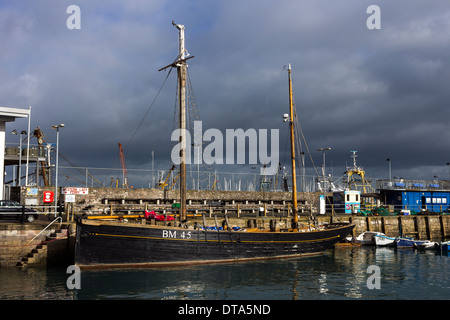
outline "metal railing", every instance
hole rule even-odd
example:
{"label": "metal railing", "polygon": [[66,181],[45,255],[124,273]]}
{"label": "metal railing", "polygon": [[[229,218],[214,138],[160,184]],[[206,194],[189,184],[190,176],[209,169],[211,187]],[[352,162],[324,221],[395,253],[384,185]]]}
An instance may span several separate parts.
{"label": "metal railing", "polygon": [[438,190],[443,190],[450,191],[450,181],[433,179],[435,180],[410,180],[399,178],[395,178],[393,179],[384,179],[376,181],[376,188],[379,190],[429,190],[433,191]]}
{"label": "metal railing", "polygon": [[15,257],[17,255],[25,248],[27,247],[46,230],[54,223],[58,220],[60,220],[60,228],[62,224],[62,219],[61,217],[57,217],[52,221],[42,230],[35,236],[26,244],[21,246],[20,249],[15,252],[8,260],[9,261]]}

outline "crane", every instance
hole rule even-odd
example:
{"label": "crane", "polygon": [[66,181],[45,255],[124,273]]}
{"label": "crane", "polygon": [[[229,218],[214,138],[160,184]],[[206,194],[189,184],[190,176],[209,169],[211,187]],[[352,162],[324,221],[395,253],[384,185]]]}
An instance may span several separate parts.
{"label": "crane", "polygon": [[[34,137],[36,137],[37,140],[39,145],[39,151],[41,151],[44,147],[44,142],[45,144],[44,138],[44,134],[40,129],[38,126],[32,133]],[[41,163],[40,161],[41,167],[41,171],[40,171],[44,180],[44,186],[49,186],[47,167],[46,163],[43,160]]]}
{"label": "crane", "polygon": [[[162,176],[160,180],[157,184],[157,187],[161,189],[165,189],[168,185],[168,181],[170,176],[175,169],[175,165],[172,165],[171,169],[169,171],[167,176],[165,180],[163,182],[162,179],[163,178]],[[179,172],[175,180],[172,184],[169,190],[171,190],[175,183],[178,178],[179,174]]]}
{"label": "crane", "polygon": [[123,176],[123,182],[122,186],[125,188],[128,188],[128,182],[127,171],[125,161],[125,157],[121,143],[119,141],[118,146],[119,144],[120,158],[122,168]]}

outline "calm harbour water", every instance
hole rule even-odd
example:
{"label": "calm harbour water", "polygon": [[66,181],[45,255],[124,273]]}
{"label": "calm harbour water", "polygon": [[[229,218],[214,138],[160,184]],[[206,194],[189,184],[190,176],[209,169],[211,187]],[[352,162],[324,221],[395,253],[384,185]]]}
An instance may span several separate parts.
{"label": "calm harbour water", "polygon": [[[65,284],[69,275],[64,268],[56,268],[47,270],[35,269],[20,270],[13,268],[0,269],[0,300],[105,300],[118,299],[137,300],[141,299],[172,300],[188,299],[193,300],[284,300],[307,299],[319,300],[344,299],[396,300],[401,299],[450,299],[450,256],[440,255],[432,251],[421,252],[410,249],[397,250],[390,248],[358,247],[349,247],[331,249],[320,255],[302,258],[245,263],[220,264],[175,268],[106,270],[81,272],[81,290],[69,290]],[[372,273],[366,273],[369,265],[376,265],[380,271],[380,289],[368,289],[367,282]]]}

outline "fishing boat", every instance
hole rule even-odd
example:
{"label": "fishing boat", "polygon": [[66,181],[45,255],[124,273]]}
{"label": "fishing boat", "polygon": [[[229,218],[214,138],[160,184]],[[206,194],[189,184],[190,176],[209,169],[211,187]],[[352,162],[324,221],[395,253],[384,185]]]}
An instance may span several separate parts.
{"label": "fishing boat", "polygon": [[449,247],[450,241],[445,241],[447,242],[440,242],[436,247],[442,252],[449,252]]}
{"label": "fishing boat", "polygon": [[[201,227],[195,223],[189,223],[186,213],[185,138],[182,133],[186,130],[180,130],[181,163],[180,168],[180,201],[179,218],[168,225],[158,225],[127,222],[84,219],[77,221],[75,256],[75,263],[82,268],[181,265],[240,261],[294,257],[321,253],[346,237],[354,229],[354,224],[346,223],[332,223],[309,229],[299,229],[298,216],[295,165],[294,132],[294,118],[292,94],[291,66],[288,70],[289,86],[290,122],[292,179],[292,209],[293,215],[292,228],[280,230],[234,229],[229,226],[227,216],[225,218],[227,228],[212,230],[206,226],[205,218]],[[177,60],[169,66],[176,67],[178,71],[179,117],[179,128],[186,129],[185,116],[185,103],[186,61],[184,45],[184,26],[172,23],[179,31],[179,54]]]}
{"label": "fishing boat", "polygon": [[81,222],[77,227],[76,264],[82,267],[94,266],[99,267],[128,266],[160,266],[194,264],[233,261],[241,261],[268,258],[277,258],[299,256],[317,253],[326,250],[345,237],[352,227],[347,225],[328,225],[322,230],[311,232],[275,232],[223,231],[193,230],[180,227],[171,227],[144,225],[125,223],[120,224],[113,221],[105,221],[94,220]]}
{"label": "fishing boat", "polygon": [[414,243],[417,241],[412,238],[396,238],[395,240],[395,244],[397,248],[410,248],[414,247]]}
{"label": "fishing boat", "polygon": [[375,237],[374,238],[376,246],[394,246],[395,244],[395,239],[397,239],[393,237],[389,237],[383,234],[377,234],[373,236]]}
{"label": "fishing boat", "polygon": [[374,245],[375,243],[375,241],[374,236],[377,235],[384,235],[384,234],[380,232],[370,231],[366,231],[362,233],[354,238],[352,237],[346,237],[347,241],[352,242],[359,243],[362,245]]}
{"label": "fishing boat", "polygon": [[428,240],[418,240],[408,237],[399,237],[395,239],[395,244],[397,248],[422,248],[424,249],[430,247],[428,248],[434,247],[435,243]]}
{"label": "fishing boat", "polygon": [[396,247],[399,248],[409,248],[414,246],[414,240],[413,238],[405,237],[396,237],[394,242]]}
{"label": "fishing boat", "polygon": [[418,241],[414,242],[414,248],[419,249],[425,250],[434,249],[439,245],[437,242],[432,241],[428,240],[423,240],[425,241]]}

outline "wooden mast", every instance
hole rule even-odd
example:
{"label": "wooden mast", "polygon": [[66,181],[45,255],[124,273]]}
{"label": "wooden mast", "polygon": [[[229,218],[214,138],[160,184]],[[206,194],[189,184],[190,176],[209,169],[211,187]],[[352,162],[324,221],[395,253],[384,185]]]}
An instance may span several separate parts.
{"label": "wooden mast", "polygon": [[176,24],[172,21],[172,23],[179,31],[179,54],[175,62],[164,67],[158,70],[161,71],[169,67],[176,67],[178,76],[178,90],[179,112],[179,127],[180,135],[179,142],[180,149],[179,153],[180,161],[180,220],[182,221],[187,219],[186,210],[186,89],[187,69],[187,65],[186,61],[194,57],[195,56],[185,57],[189,55],[185,49],[184,25]]}
{"label": "wooden mast", "polygon": [[180,167],[180,221],[186,220],[186,148],[186,86],[187,64],[185,58],[186,49],[185,48],[184,29],[185,29],[184,25],[176,24],[173,21],[172,23],[179,31],[179,54],[177,62],[175,62],[177,68],[178,80],[179,119],[180,139],[180,160],[181,158]]}
{"label": "wooden mast", "polygon": [[290,129],[291,151],[291,156],[292,178],[292,194],[293,216],[293,227],[294,229],[298,228],[298,216],[297,195],[296,176],[295,153],[295,146],[294,123],[293,100],[292,86],[291,73],[291,67],[290,63],[288,69],[289,89],[289,93],[290,115]]}

